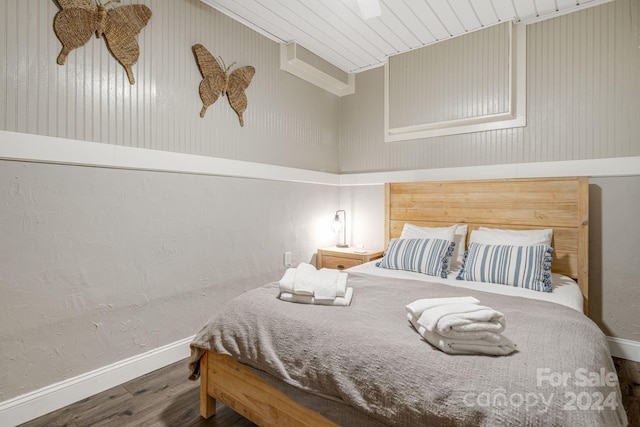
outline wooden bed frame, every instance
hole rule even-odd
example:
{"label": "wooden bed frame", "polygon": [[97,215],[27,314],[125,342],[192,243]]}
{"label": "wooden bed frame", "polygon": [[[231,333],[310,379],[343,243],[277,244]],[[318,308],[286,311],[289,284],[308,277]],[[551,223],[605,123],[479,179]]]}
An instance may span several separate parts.
{"label": "wooden bed frame", "polygon": [[[555,250],[552,271],[576,278],[584,297],[584,313],[588,312],[588,177],[571,177],[566,178],[514,179],[470,181],[403,183],[385,184],[385,248],[391,238],[399,236],[405,222],[425,226],[448,226],[454,224],[469,224],[468,233],[481,226],[508,229],[533,229],[550,228],[554,229],[552,245]],[[338,425],[320,414],[297,403],[259,378],[249,369],[232,358],[208,351],[201,359],[200,410],[201,417],[208,418],[215,414],[216,399],[260,426],[334,426]]]}

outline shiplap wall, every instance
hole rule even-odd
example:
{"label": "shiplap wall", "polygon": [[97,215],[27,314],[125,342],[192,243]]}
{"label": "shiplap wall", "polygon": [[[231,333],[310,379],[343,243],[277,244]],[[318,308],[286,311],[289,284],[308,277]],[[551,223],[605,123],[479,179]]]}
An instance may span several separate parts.
{"label": "shiplap wall", "polygon": [[[196,0],[135,0],[150,7],[154,15],[137,38],[141,51],[139,61],[133,67],[136,83],[130,86],[123,69],[108,51],[104,40],[93,38],[84,46],[72,52],[63,66],[55,64],[61,45],[53,30],[53,19],[58,9],[52,0],[3,0],[0,4],[0,129],[12,131],[128,146],[202,155],[318,170],[338,171],[339,98],[280,70],[279,65],[279,45]],[[201,103],[197,89],[201,79],[191,48],[194,43],[202,43],[214,56],[221,56],[227,64],[236,62],[235,66],[254,65],[257,73],[246,92],[249,100],[244,127],[240,127],[236,115],[223,97],[208,109],[205,118],[199,118]]]}
{"label": "shiplap wall", "polygon": [[[640,22],[640,6],[638,0],[617,0],[610,3],[530,25],[527,29],[527,127],[390,143],[383,142],[383,70],[377,69],[358,74],[357,94],[342,98],[340,169],[345,172],[455,167],[530,162],[591,159],[640,155],[640,37],[638,29]],[[455,101],[450,99],[444,109],[450,108]],[[436,63],[433,72],[439,72]]]}
{"label": "shiplap wall", "polygon": [[507,22],[419,49],[391,57],[389,61],[389,127],[393,128],[490,115],[508,112],[510,99],[509,59],[509,35],[511,23]]}

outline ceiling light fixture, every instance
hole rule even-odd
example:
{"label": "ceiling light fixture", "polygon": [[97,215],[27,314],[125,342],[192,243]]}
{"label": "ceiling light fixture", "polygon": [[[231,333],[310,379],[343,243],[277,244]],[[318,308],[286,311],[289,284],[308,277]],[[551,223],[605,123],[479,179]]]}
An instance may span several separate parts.
{"label": "ceiling light fixture", "polygon": [[381,9],[380,5],[379,0],[357,0],[363,20],[364,18],[365,20],[377,17],[381,15]]}

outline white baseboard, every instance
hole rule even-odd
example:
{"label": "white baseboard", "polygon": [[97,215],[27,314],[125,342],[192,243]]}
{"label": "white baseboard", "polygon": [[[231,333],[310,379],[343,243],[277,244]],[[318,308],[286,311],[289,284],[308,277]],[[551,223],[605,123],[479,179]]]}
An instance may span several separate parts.
{"label": "white baseboard", "polygon": [[640,362],[640,342],[614,337],[607,337],[608,339],[610,349],[612,356],[629,360],[637,362]]}
{"label": "white baseboard", "polygon": [[193,340],[192,336],[132,357],[78,376],[8,400],[0,403],[0,426],[16,426],[111,388],[158,369],[187,358],[190,354],[189,343]]}

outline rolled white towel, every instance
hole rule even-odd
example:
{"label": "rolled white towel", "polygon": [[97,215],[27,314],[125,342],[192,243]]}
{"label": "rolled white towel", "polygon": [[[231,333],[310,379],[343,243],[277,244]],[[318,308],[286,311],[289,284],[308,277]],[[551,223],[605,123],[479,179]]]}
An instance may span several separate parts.
{"label": "rolled white towel", "polygon": [[505,336],[500,335],[501,339],[499,342],[492,342],[485,340],[480,340],[458,339],[445,337],[435,332],[429,331],[418,323],[418,320],[409,313],[407,313],[407,318],[418,333],[428,342],[433,346],[448,354],[481,354],[495,356],[502,356],[510,354],[516,350],[516,345]]}
{"label": "rolled white towel", "polygon": [[503,314],[491,308],[471,303],[461,303],[459,304],[449,304],[438,306],[425,310],[418,319],[418,323],[430,332],[434,332],[445,337],[459,339],[480,339],[498,343],[502,339],[500,333],[504,331],[506,324],[505,318]]}
{"label": "rolled white towel", "polygon": [[424,311],[431,308],[442,305],[460,303],[479,303],[479,300],[473,297],[468,296],[464,297],[458,297],[436,298],[421,299],[414,301],[406,306],[407,311],[415,317],[419,318]]}
{"label": "rolled white towel", "polygon": [[300,263],[297,268],[294,280],[294,294],[303,295],[308,295],[313,296],[317,283],[317,272],[316,268],[309,264],[305,263]]}
{"label": "rolled white towel", "polygon": [[278,299],[288,302],[307,304],[330,306],[349,306],[351,303],[353,295],[353,288],[348,287],[345,292],[344,297],[337,297],[333,300],[317,299],[312,296],[306,295],[301,295],[289,293],[281,293]]}

